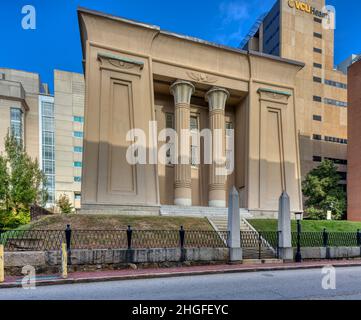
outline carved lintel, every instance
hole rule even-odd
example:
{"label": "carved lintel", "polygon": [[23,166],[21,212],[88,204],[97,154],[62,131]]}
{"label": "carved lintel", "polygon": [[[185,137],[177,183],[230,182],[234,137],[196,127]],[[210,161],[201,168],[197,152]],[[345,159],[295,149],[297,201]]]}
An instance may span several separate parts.
{"label": "carved lintel", "polygon": [[289,98],[292,94],[290,92],[274,90],[273,89],[261,88],[257,90],[263,100],[273,100],[277,101],[281,103],[287,103],[287,102]]}
{"label": "carved lintel", "polygon": [[187,71],[186,73],[188,76],[188,77],[197,82],[202,83],[208,83],[210,84],[215,83],[219,80],[217,78],[204,73]]}
{"label": "carved lintel", "polygon": [[102,65],[109,64],[114,67],[116,68],[123,69],[138,69],[140,72],[144,67],[144,62],[131,59],[124,57],[109,54],[105,53],[98,53],[98,59],[101,63]]}

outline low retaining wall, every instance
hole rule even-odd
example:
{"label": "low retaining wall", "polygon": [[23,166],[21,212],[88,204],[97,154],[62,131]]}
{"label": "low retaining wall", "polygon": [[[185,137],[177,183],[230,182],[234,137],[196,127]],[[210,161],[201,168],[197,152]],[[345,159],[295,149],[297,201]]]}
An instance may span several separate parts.
{"label": "low retaining wall", "polygon": [[[332,247],[328,248],[322,247],[317,247],[315,248],[301,248],[302,258],[306,260],[311,259],[352,259],[361,257],[361,247]],[[294,249],[294,254],[296,254],[296,249]]]}
{"label": "low retaining wall", "polygon": [[[183,263],[193,264],[202,263],[223,263],[228,262],[229,256],[229,252],[228,248],[189,248],[185,249],[175,248],[173,249],[136,249],[132,250],[120,249],[98,250],[72,250],[68,259],[69,265],[71,262],[70,270],[74,270],[85,269],[89,270],[94,269],[118,269],[129,267],[129,265],[148,265],[171,266]],[[21,268],[27,265],[31,265],[39,272],[57,272],[61,263],[61,251],[47,251],[45,252],[5,252],[5,268],[8,274],[17,274],[21,273]]]}

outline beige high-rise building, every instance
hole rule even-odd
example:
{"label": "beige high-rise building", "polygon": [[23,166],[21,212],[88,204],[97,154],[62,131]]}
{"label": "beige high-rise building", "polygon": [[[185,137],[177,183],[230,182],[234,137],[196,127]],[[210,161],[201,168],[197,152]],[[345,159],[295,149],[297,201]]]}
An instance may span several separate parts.
{"label": "beige high-rise building", "polygon": [[54,74],[54,86],[55,96],[49,94],[48,85],[41,83],[39,74],[5,68],[0,68],[0,152],[4,150],[4,139],[9,129],[17,139],[21,140],[28,154],[34,159],[38,159],[40,166],[47,178],[47,187],[49,194],[48,206],[53,206],[61,194],[67,194],[76,208],[80,209],[81,185],[82,147],[84,112],[84,75],[56,70]]}
{"label": "beige high-rise building", "polygon": [[334,31],[328,17],[332,17],[332,13],[323,18],[326,11],[322,11],[326,4],[324,0],[309,0],[305,1],[285,0],[279,0],[268,13],[261,17],[241,44],[241,49],[258,51],[267,54],[304,62],[305,66],[297,75],[296,81],[297,85],[297,125],[300,147],[301,174],[303,178],[311,169],[320,164],[323,159],[331,159],[337,166],[342,179],[340,183],[346,187],[347,167],[347,75],[334,67]]}

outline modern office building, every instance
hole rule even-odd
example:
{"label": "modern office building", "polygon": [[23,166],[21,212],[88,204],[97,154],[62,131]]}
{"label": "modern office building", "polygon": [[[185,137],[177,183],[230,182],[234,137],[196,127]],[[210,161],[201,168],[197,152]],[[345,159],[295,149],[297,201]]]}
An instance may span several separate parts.
{"label": "modern office building", "polygon": [[[302,200],[298,134],[296,125],[300,110],[304,109],[303,91],[298,75],[304,67],[305,63],[257,52],[248,52],[164,31],[156,26],[129,20],[86,9],[80,8],[78,12],[83,54],[86,85],[82,195],[82,210],[93,212],[126,212],[145,211],[166,214],[170,212],[184,214],[193,208],[196,213],[202,212],[199,206],[206,207],[203,212],[210,213],[226,213],[228,194],[234,185],[240,193],[241,206],[254,215],[278,216],[279,198],[283,191],[287,191],[293,212],[302,210]],[[218,131],[226,135],[225,129],[234,129],[234,154],[226,143],[219,148],[228,160],[234,160],[235,168],[227,177],[217,174],[217,168],[223,166],[213,160],[209,165],[203,161],[199,164],[193,162],[164,164],[154,161],[154,150],[159,150],[170,141],[158,136],[164,128],[173,128],[179,133],[183,130],[208,129],[212,135]],[[142,137],[141,132],[145,133],[147,163],[133,163],[128,161],[127,154],[139,153],[144,151],[132,152],[131,144]],[[192,150],[199,150],[201,158],[206,156],[202,145],[191,143]],[[130,129],[138,129],[139,138],[127,136]],[[158,126],[157,130],[149,130],[149,124],[155,120]],[[321,102],[317,110],[321,112],[323,107]]]}
{"label": "modern office building", "polygon": [[337,66],[337,70],[343,72],[346,76],[348,72],[348,69],[351,65],[357,61],[358,61],[361,56],[360,54],[353,54],[351,55],[343,61]]}
{"label": "modern office building", "polygon": [[54,84],[55,92],[54,96],[49,93],[47,84],[41,83],[39,74],[4,68],[0,68],[0,152],[4,150],[4,139],[9,129],[23,144],[28,154],[34,159],[38,159],[39,163],[47,178],[47,187],[49,194],[48,206],[54,205],[60,194],[67,194],[77,209],[80,207],[81,186],[80,187],[82,156],[82,130],[84,107],[84,80],[82,75],[56,70],[54,74],[55,80]]}
{"label": "modern office building", "polygon": [[348,220],[355,221],[361,221],[361,139],[360,141],[361,133],[361,129],[360,125],[361,119],[361,58],[358,61],[354,60],[354,63],[348,68],[348,81],[349,85],[348,90],[349,111],[348,126],[349,143],[348,148],[348,173],[349,171],[348,180]]}
{"label": "modern office building", "polygon": [[267,14],[261,17],[241,44],[241,49],[257,51],[287,59],[293,59],[305,63],[305,67],[297,74],[296,84],[297,90],[297,126],[300,148],[301,172],[303,179],[307,173],[324,159],[331,159],[337,166],[342,179],[340,183],[346,187],[347,166],[347,76],[341,71],[347,63],[341,65],[339,69],[334,68],[334,30],[323,27],[324,17],[326,26],[331,13],[329,16],[322,12],[325,5],[325,0],[302,1],[290,0],[279,0]]}

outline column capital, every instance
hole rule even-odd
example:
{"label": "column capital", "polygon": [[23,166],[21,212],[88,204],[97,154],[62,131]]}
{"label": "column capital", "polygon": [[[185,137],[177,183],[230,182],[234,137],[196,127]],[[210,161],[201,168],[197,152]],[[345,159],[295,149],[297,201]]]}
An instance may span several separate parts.
{"label": "column capital", "polygon": [[175,105],[183,103],[186,104],[190,104],[192,94],[195,92],[195,86],[190,82],[183,80],[176,80],[170,87],[170,91],[173,96],[174,96],[175,101]]}
{"label": "column capital", "polygon": [[224,111],[225,109],[226,102],[231,94],[226,89],[218,87],[213,87],[213,88],[209,90],[206,94],[206,100],[209,104],[209,108],[210,112],[217,110],[219,110]]}

